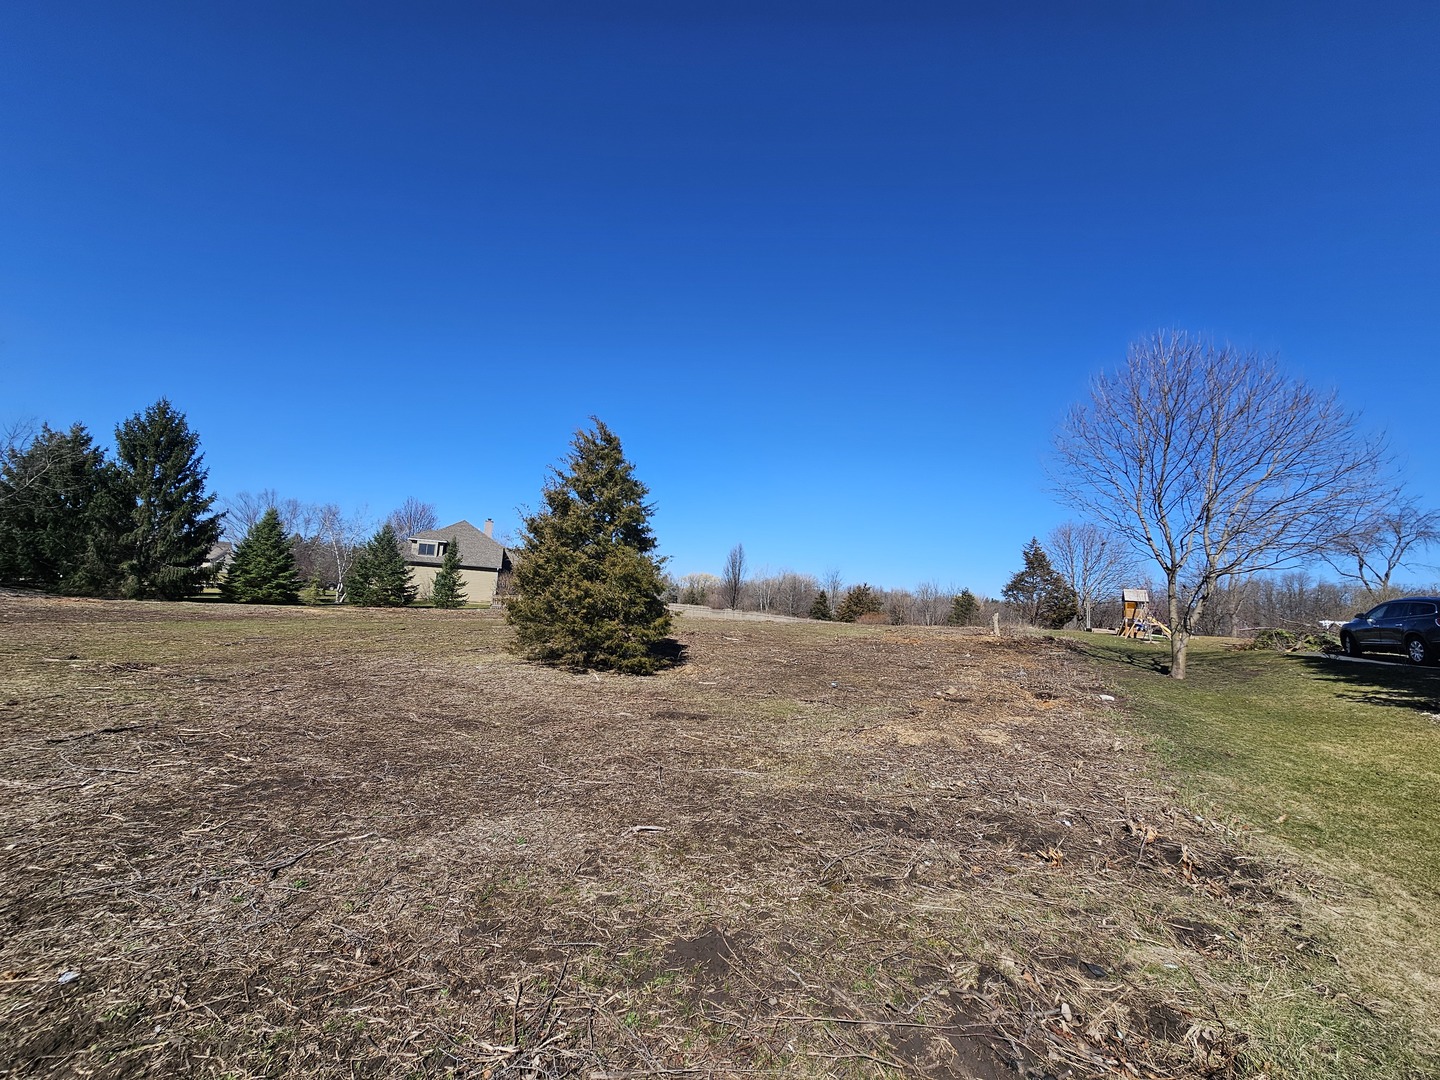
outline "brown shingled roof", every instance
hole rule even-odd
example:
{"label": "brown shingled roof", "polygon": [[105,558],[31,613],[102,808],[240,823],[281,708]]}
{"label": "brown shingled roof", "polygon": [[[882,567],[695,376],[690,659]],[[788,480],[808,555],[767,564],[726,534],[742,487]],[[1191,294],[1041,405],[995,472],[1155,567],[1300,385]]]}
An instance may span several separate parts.
{"label": "brown shingled roof", "polygon": [[499,543],[466,521],[462,520],[454,524],[438,529],[420,531],[407,538],[407,548],[403,555],[408,565],[440,566],[443,560],[440,556],[421,556],[415,553],[413,544],[408,542],[418,540],[447,542],[453,537],[459,546],[461,568],[468,569],[501,570],[506,563],[506,551]]}

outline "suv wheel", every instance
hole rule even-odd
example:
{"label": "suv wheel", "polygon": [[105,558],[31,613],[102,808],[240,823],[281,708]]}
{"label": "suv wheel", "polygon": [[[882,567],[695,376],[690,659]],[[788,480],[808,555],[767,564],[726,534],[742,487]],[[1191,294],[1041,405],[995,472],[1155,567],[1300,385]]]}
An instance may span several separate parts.
{"label": "suv wheel", "polygon": [[1430,648],[1423,637],[1413,636],[1406,640],[1405,645],[1406,654],[1412,663],[1418,665],[1426,664],[1430,659]]}
{"label": "suv wheel", "polygon": [[1351,633],[1342,633],[1341,638],[1341,647],[1342,651],[1346,656],[1353,657],[1358,657],[1362,655],[1362,651],[1359,644]]}

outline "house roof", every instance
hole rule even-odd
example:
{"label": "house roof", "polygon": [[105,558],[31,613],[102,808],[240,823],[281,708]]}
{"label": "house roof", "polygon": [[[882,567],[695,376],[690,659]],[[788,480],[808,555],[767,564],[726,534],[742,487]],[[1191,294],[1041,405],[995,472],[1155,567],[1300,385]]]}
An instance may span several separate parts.
{"label": "house roof", "polygon": [[[448,541],[453,537],[459,546],[461,568],[468,569],[501,570],[506,562],[506,551],[500,544],[467,521],[462,520],[446,527],[415,532],[407,540]],[[403,554],[408,565],[440,566],[443,560],[440,556],[423,556],[416,554],[411,543],[410,549]]]}

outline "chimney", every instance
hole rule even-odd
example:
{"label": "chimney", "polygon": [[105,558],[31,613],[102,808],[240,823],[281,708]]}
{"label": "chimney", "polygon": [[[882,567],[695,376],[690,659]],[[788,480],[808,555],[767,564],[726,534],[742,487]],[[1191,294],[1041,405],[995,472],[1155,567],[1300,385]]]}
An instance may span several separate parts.
{"label": "chimney", "polygon": [[492,519],[487,518],[483,526],[484,535],[491,538],[493,534],[493,527],[494,523]]}

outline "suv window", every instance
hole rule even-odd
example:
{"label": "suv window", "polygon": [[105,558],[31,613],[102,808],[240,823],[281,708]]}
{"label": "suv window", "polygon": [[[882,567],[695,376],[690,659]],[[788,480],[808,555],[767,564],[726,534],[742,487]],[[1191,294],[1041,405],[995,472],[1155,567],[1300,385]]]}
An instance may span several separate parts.
{"label": "suv window", "polygon": [[1379,606],[1369,612],[1365,617],[1370,621],[1374,622],[1396,617],[1398,613],[1396,609],[1400,606],[1394,603],[1387,603]]}
{"label": "suv window", "polygon": [[1411,617],[1417,617],[1432,616],[1437,614],[1437,604],[1430,602],[1415,602],[1410,605],[1412,609],[1410,613]]}

